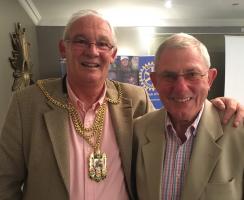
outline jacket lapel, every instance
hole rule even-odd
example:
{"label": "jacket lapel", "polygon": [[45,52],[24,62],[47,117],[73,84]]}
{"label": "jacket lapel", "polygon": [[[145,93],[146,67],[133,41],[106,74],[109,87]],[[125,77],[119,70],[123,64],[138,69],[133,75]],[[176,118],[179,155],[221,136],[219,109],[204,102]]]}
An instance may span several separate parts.
{"label": "jacket lapel", "polygon": [[[69,125],[69,121],[68,112],[64,109],[57,106],[48,101],[47,102],[48,106],[52,109],[44,113],[44,117],[51,142],[53,146],[54,154],[57,161],[58,167],[60,171],[62,177],[67,191],[69,191],[69,146],[68,139]],[[61,79],[56,86],[57,88],[54,87],[49,90],[48,86],[44,85],[44,87],[48,90],[49,94],[57,100],[62,102],[66,102],[67,98],[66,99],[66,94],[62,93],[62,92],[59,87],[61,87]]]}
{"label": "jacket lapel", "polygon": [[[125,98],[121,98],[120,104],[116,104],[108,103],[108,105],[110,113],[113,126],[120,151],[120,154],[124,171],[125,177],[130,194],[131,193],[130,188],[131,190],[131,179],[130,181],[131,173],[131,169],[132,147],[132,133],[133,129],[132,120],[133,120],[132,113],[132,103],[130,99]],[[109,98],[117,99],[118,95],[118,92],[114,85],[111,82],[107,81],[107,94]]]}
{"label": "jacket lapel", "polygon": [[162,174],[164,155],[166,142],[165,137],[164,124],[165,112],[162,112],[162,110],[158,110],[156,115],[158,115],[152,119],[154,119],[146,131],[146,138],[147,136],[149,142],[142,147],[142,151],[145,167],[145,174],[148,185],[149,191],[150,199],[160,199],[161,193],[161,186]]}
{"label": "jacket lapel", "polygon": [[190,163],[184,186],[182,193],[182,200],[199,199],[207,183],[211,176],[211,172],[212,172],[219,158],[221,152],[221,148],[217,144],[216,142],[223,134],[221,126],[221,122],[219,120],[219,115],[210,104],[210,103],[206,101],[204,111],[201,119],[199,123],[196,138],[194,139],[194,143],[191,156]]}

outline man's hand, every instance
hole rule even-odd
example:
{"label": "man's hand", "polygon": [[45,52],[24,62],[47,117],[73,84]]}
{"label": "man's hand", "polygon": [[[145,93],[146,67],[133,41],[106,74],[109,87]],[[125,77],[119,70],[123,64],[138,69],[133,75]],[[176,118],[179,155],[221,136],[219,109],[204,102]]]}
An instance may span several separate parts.
{"label": "man's hand", "polygon": [[235,113],[235,118],[233,123],[233,127],[237,127],[238,126],[242,123],[244,124],[244,106],[239,103],[235,100],[230,98],[222,97],[218,97],[216,98],[211,100],[211,101],[219,110],[223,110],[224,111],[224,115],[222,121],[223,124],[226,124]]}

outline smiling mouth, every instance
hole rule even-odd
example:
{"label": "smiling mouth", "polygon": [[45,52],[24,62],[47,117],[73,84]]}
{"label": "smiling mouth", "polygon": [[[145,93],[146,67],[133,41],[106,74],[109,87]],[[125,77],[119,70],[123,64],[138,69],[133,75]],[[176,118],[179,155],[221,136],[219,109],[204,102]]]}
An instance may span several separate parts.
{"label": "smiling mouth", "polygon": [[98,68],[100,65],[96,63],[81,63],[82,66],[86,68]]}
{"label": "smiling mouth", "polygon": [[188,98],[172,98],[173,100],[174,101],[178,103],[184,103],[189,101],[193,98],[189,97],[186,97]]}

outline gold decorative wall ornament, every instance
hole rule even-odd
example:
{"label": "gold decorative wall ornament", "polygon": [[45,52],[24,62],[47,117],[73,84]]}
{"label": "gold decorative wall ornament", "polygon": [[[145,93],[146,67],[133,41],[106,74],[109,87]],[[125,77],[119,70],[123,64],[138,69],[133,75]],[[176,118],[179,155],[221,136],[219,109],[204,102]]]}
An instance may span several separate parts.
{"label": "gold decorative wall ornament", "polygon": [[25,32],[25,28],[21,28],[21,24],[17,23],[15,27],[15,32],[11,33],[10,34],[13,49],[12,53],[12,57],[9,58],[10,64],[14,71],[13,73],[14,81],[12,88],[12,91],[19,90],[24,88],[32,83],[32,79],[31,78],[32,74],[31,71],[32,65],[30,61],[30,57],[29,52],[30,43],[27,42]]}

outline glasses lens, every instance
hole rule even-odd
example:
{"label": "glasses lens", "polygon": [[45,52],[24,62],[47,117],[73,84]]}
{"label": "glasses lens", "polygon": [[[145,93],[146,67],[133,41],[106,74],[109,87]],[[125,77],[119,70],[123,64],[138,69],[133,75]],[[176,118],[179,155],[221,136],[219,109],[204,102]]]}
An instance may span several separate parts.
{"label": "glasses lens", "polygon": [[100,41],[96,43],[96,46],[99,50],[104,51],[108,51],[113,48],[112,45],[111,46],[108,42]]}

